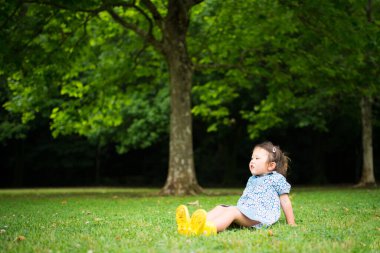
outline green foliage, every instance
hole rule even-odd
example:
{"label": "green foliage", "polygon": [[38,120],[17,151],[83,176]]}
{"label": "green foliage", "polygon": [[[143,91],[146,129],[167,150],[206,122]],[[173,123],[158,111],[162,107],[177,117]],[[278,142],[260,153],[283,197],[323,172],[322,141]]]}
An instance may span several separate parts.
{"label": "green foliage", "polygon": [[26,133],[28,129],[27,125],[17,123],[17,121],[7,119],[9,118],[5,116],[3,116],[0,125],[0,140],[1,142],[5,142],[5,140],[14,138],[15,139],[21,139],[26,137]]}
{"label": "green foliage", "polygon": [[[210,130],[216,130],[218,126],[230,121],[232,111],[239,107],[239,116],[249,122],[248,129],[250,137],[254,139],[270,128],[290,125],[298,127],[310,127],[319,131],[328,131],[328,123],[341,106],[347,100],[357,104],[361,96],[378,96],[380,87],[378,81],[379,72],[376,63],[380,54],[379,41],[380,29],[376,24],[378,17],[378,2],[373,2],[371,8],[371,22],[369,22],[364,4],[357,1],[346,1],[315,3],[300,1],[285,2],[281,1],[223,1],[223,3],[210,1],[193,13],[195,18],[191,32],[190,43],[194,52],[196,65],[203,76],[195,85],[194,91],[198,91],[197,87],[216,79],[225,81],[237,95],[232,97],[230,92],[221,93],[216,99],[206,93],[215,94],[215,88],[202,90],[202,96],[208,100],[196,99],[195,113],[210,122]],[[212,106],[219,101],[230,101],[221,107]]]}
{"label": "green foliage", "polygon": [[[234,92],[223,92],[216,98],[212,96],[216,88],[202,89],[202,96],[207,99],[199,100],[200,105],[196,105],[193,112],[207,119],[215,119],[210,125],[209,130],[216,130],[220,122],[225,124],[234,121],[231,116],[232,108],[238,107],[238,113],[234,113],[234,117],[241,117],[249,122],[248,131],[252,138],[257,138],[262,131],[284,123],[283,114],[294,108],[294,103],[288,103],[294,96],[290,91],[289,83],[291,76],[284,71],[284,53],[294,49],[297,43],[293,35],[299,31],[293,21],[292,11],[286,11],[274,1],[239,2],[233,1],[223,1],[223,3],[210,2],[203,10],[197,13],[198,17],[195,21],[195,27],[200,29],[193,29],[195,39],[201,37],[202,45],[198,41],[196,54],[201,49],[200,57],[195,60],[208,82],[217,79],[229,89]],[[218,105],[218,101],[229,101],[229,104],[225,103],[223,108],[209,106],[214,104]],[[197,40],[190,42],[196,44]],[[193,91],[198,90],[197,85]]]}
{"label": "green foliage", "polygon": [[193,212],[198,208],[209,210],[220,203],[235,204],[242,189],[209,189],[205,191],[210,195],[170,198],[157,196],[158,189],[82,189],[66,189],[4,190],[0,191],[1,204],[0,209],[0,252],[39,252],[50,251],[71,252],[75,251],[86,252],[139,252],[143,251],[156,252],[318,252],[376,252],[379,247],[378,232],[379,212],[378,189],[363,190],[343,188],[294,188],[291,194],[292,201],[298,227],[286,226],[283,214],[279,222],[267,229],[255,229],[231,228],[213,237],[185,237],[177,234],[175,220],[175,209],[179,204],[196,203],[200,204],[189,205],[189,212]]}
{"label": "green foliage", "polygon": [[225,83],[221,81],[211,81],[201,86],[200,85],[193,87],[193,92],[194,96],[199,97],[199,103],[193,107],[192,112],[194,115],[203,117],[207,121],[212,124],[208,127],[208,132],[217,131],[218,124],[228,125],[232,122],[228,120],[229,112],[227,105],[233,101],[238,95],[232,87]]}
{"label": "green foliage", "polygon": [[[359,1],[324,1],[320,2],[290,1],[213,1],[198,4],[192,9],[187,44],[195,69],[193,89],[193,114],[208,123],[208,131],[218,131],[224,126],[230,127],[236,122],[247,121],[250,138],[255,139],[271,128],[287,126],[310,127],[319,131],[328,131],[328,123],[347,100],[357,104],[361,96],[377,97],[379,93],[379,74],[380,36],[378,16],[379,2],[372,2],[370,20],[363,3]],[[66,4],[67,10],[36,4],[21,4],[7,1],[0,6],[0,54],[2,85],[6,91],[2,104],[11,116],[4,114],[7,123],[3,124],[2,139],[12,136],[23,136],[27,125],[34,125],[38,114],[51,121],[52,136],[79,134],[101,145],[116,143],[120,152],[125,152],[130,148],[146,147],[167,134],[169,102],[167,86],[168,78],[164,59],[134,33],[117,24],[107,12],[92,13],[73,11],[80,9],[94,9],[100,6],[98,1],[74,2],[59,1],[55,4]],[[115,8],[117,14],[146,31],[152,28],[155,39],[163,39],[158,27],[152,27],[137,9]],[[161,15],[166,15],[165,1],[153,1]],[[146,7],[138,1],[137,6],[148,13]],[[21,124],[17,123],[18,116]]]}
{"label": "green foliage", "polygon": [[[23,124],[20,123],[17,117],[10,113],[5,110],[0,110],[0,142],[5,143],[7,140],[12,139],[21,139],[26,137],[26,132],[27,132],[29,128],[27,125]],[[1,104],[5,103],[9,96],[9,94],[8,96],[9,90],[4,87],[6,82],[7,81],[3,80],[0,83],[0,104]],[[4,78],[4,77],[3,73],[0,73],[0,79]]]}
{"label": "green foliage", "polygon": [[[46,6],[29,4],[20,21],[12,21],[13,36],[30,40],[26,49],[16,56],[22,57],[21,66],[14,66],[14,60],[4,61],[7,88],[10,92],[9,100],[4,105],[7,111],[20,116],[22,124],[33,124],[37,114],[51,119],[51,128],[53,136],[79,134],[102,146],[108,143],[116,143],[119,152],[125,152],[131,148],[147,147],[167,133],[169,104],[168,97],[166,68],[162,63],[160,56],[147,46],[132,32],[124,29],[105,12],[101,12],[96,16],[90,14],[50,8]],[[23,25],[35,19],[39,23],[41,28],[33,37],[22,32]],[[134,12],[117,9],[120,16],[134,19],[139,23],[142,16]],[[46,19],[39,19],[33,16],[42,13],[47,15]],[[82,6],[70,5],[73,9],[91,7],[91,5]],[[31,23],[24,31],[28,31],[37,24]],[[4,33],[6,39],[11,39],[10,33]],[[3,50],[5,58],[11,49]],[[15,7],[14,12],[22,12]]]}

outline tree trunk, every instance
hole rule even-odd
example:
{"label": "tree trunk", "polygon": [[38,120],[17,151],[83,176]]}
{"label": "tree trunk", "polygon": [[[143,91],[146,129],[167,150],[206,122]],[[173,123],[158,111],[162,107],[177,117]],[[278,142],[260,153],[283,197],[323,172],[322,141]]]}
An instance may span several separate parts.
{"label": "tree trunk", "polygon": [[376,185],[374,173],[373,157],[372,136],[372,102],[370,97],[363,96],[361,100],[361,107],[362,129],[362,138],[363,156],[363,160],[362,175],[360,180],[357,186],[372,186]]}
{"label": "tree trunk", "polygon": [[160,193],[167,195],[181,195],[196,194],[202,192],[197,182],[194,165],[193,152],[192,129],[191,104],[190,98],[191,82],[192,73],[191,66],[187,63],[181,61],[181,57],[175,55],[169,64],[170,82],[170,104],[171,108],[170,123],[169,165],[168,175],[166,183]]}
{"label": "tree trunk", "polygon": [[161,191],[161,194],[168,195],[182,195],[197,194],[203,191],[197,181],[194,165],[192,131],[191,98],[191,89],[193,70],[192,63],[188,55],[186,44],[186,36],[189,20],[189,8],[183,5],[185,1],[180,1],[169,1],[168,15],[165,24],[165,30],[163,42],[163,54],[165,55],[169,69],[170,83],[170,104],[171,108],[170,123],[169,165],[167,180],[165,185]]}

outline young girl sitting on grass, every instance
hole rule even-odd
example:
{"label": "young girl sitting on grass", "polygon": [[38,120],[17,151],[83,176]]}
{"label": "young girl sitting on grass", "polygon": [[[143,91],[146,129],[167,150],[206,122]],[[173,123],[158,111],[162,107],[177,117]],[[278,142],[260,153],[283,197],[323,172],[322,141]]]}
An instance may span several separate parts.
{"label": "young girl sitting on grass", "polygon": [[288,167],[288,162],[289,158],[284,154],[278,146],[274,146],[271,142],[265,142],[255,146],[249,166],[250,171],[252,175],[249,179],[242,195],[238,201],[236,206],[218,205],[208,213],[202,209],[196,210],[190,218],[188,210],[185,205],[180,205],[176,210],[176,220],[179,234],[188,235],[214,235],[218,232],[223,231],[233,223],[237,224],[244,227],[254,227],[259,228],[263,226],[269,226],[278,221],[281,213],[280,206],[282,207],[288,224],[295,225],[295,221],[291,202],[288,195],[291,187],[285,178]]}

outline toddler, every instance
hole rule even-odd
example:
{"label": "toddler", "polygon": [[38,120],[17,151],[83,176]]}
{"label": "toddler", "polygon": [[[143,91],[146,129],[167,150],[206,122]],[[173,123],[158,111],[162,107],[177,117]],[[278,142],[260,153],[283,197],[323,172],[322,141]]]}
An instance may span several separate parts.
{"label": "toddler", "polygon": [[176,210],[176,220],[178,229],[178,233],[185,235],[214,235],[218,232],[223,231],[233,223],[237,224],[244,227],[254,227],[259,228],[263,226],[269,226],[278,221],[281,213],[280,206],[285,214],[288,225],[295,225],[295,221],[291,202],[288,195],[291,187],[285,178],[288,166],[288,162],[289,158],[284,154],[278,146],[274,146],[271,142],[264,142],[254,147],[250,163],[249,168],[252,175],[249,179],[242,195],[238,201],[236,206],[218,205],[208,213],[202,209],[196,210],[190,218],[188,210],[185,205],[180,205]]}

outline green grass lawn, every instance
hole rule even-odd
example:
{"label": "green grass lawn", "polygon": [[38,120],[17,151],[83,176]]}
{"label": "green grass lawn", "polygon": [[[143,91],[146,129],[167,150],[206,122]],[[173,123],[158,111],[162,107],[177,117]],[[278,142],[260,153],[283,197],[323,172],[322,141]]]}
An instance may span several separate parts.
{"label": "green grass lawn", "polygon": [[233,228],[212,237],[187,237],[176,234],[175,209],[179,204],[196,202],[200,205],[189,205],[190,213],[200,207],[208,210],[221,203],[228,204],[236,204],[242,189],[216,190],[206,190],[207,195],[187,197],[162,197],[157,195],[159,189],[124,189],[118,188],[13,190],[0,190],[0,252],[172,252],[346,252],[380,252],[380,189],[320,188],[293,188],[291,196],[298,227],[287,226],[283,215],[278,223],[269,228],[260,230]]}

